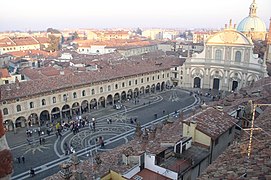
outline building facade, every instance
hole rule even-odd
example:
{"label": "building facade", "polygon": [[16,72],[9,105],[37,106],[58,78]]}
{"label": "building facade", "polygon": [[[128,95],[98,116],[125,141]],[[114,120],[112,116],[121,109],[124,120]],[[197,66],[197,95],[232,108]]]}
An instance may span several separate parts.
{"label": "building facade", "polygon": [[116,103],[120,103],[124,101],[134,99],[141,95],[145,94],[154,93],[158,91],[163,91],[170,83],[171,73],[170,69],[173,64],[177,66],[176,62],[166,61],[160,64],[156,64],[156,60],[151,62],[141,63],[141,67],[135,68],[135,65],[130,65],[124,66],[120,64],[125,70],[120,74],[115,71],[119,68],[113,67],[104,68],[95,71],[79,73],[76,75],[63,75],[46,79],[46,83],[44,79],[42,79],[29,81],[1,86],[1,91],[3,95],[1,99],[1,108],[3,112],[3,118],[7,129],[12,130],[18,127],[24,127],[33,124],[37,124],[41,125],[47,123],[81,114],[85,112],[89,112],[93,109],[98,109],[108,106],[112,106]]}
{"label": "building facade", "polygon": [[231,91],[239,90],[239,89],[248,85],[254,81],[267,76],[266,65],[265,61],[261,59],[255,54],[253,54],[253,42],[243,34],[237,31],[230,22],[230,25],[222,31],[217,33],[209,38],[204,46],[204,52],[197,54],[193,54],[192,57],[188,57],[179,72],[180,81],[184,83],[183,86],[187,88],[203,88],[220,90]]}

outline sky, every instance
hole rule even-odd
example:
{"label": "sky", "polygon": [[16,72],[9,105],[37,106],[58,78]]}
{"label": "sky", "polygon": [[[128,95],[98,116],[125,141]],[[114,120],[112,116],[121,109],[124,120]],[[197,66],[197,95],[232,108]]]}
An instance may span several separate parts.
{"label": "sky", "polygon": [[[15,30],[27,31],[30,30],[45,30],[50,27],[58,29],[73,28],[154,28],[221,28],[232,19],[234,23],[238,24],[242,19],[249,15],[249,7],[253,0],[133,0],[135,1],[127,0],[1,0],[0,23],[0,31]],[[257,15],[265,22],[268,29],[271,13],[271,0],[256,0],[258,7]]]}

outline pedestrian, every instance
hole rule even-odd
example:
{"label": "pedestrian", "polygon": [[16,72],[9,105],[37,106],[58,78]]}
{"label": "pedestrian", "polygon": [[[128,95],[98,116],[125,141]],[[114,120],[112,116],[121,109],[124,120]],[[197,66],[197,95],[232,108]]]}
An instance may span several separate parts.
{"label": "pedestrian", "polygon": [[35,176],[35,172],[33,168],[31,166],[30,170],[29,174],[30,172],[30,177],[34,177]]}
{"label": "pedestrian", "polygon": [[19,157],[17,157],[17,160],[20,165],[21,159],[20,157]]}
{"label": "pedestrian", "polygon": [[42,143],[42,138],[40,136],[39,140],[41,146]]}
{"label": "pedestrian", "polygon": [[112,124],[112,119],[109,119],[109,123]]}
{"label": "pedestrian", "polygon": [[23,165],[25,162],[25,157],[23,155],[21,158],[22,160]]}

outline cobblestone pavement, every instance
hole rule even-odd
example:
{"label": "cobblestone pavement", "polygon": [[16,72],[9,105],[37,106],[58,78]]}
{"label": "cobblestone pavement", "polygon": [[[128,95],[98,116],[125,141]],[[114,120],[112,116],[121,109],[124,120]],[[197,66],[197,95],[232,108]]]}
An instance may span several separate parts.
{"label": "cobblestone pavement", "polygon": [[[27,173],[32,166],[38,174],[35,178],[40,179],[49,175],[59,168],[56,164],[68,158],[67,151],[67,146],[73,150],[82,154],[85,151],[90,148],[96,147],[100,150],[108,150],[126,142],[133,138],[132,134],[128,132],[134,132],[135,123],[131,123],[130,120],[136,118],[143,125],[160,118],[165,117],[169,114],[185,107],[195,102],[194,96],[189,96],[189,93],[181,90],[172,90],[151,95],[150,96],[142,97],[136,103],[132,101],[123,103],[123,108],[120,110],[113,109],[112,106],[92,111],[91,113],[87,114],[89,118],[93,117],[97,120],[96,130],[95,132],[87,125],[74,135],[69,129],[65,130],[61,139],[53,133],[49,136],[45,135],[40,136],[45,139],[45,143],[40,142],[37,132],[33,132],[36,127],[30,127],[33,131],[32,142],[35,142],[30,145],[27,143],[25,129],[17,129],[17,133],[9,132],[7,134],[7,139],[12,151],[15,161],[13,179],[24,179],[28,177]],[[98,141],[101,136],[105,142],[105,146],[101,149]],[[25,163],[18,163],[17,157],[25,156]],[[107,120],[108,118],[112,119],[112,124],[108,124]],[[85,155],[79,158],[87,158]],[[126,132],[130,134],[123,135]]]}

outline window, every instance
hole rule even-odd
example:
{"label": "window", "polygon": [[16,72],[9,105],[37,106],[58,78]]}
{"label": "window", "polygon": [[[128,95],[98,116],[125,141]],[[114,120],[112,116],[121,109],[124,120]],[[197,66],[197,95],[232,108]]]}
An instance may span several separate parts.
{"label": "window", "polygon": [[122,86],[123,87],[125,87],[125,83],[123,81]]}
{"label": "window", "polygon": [[181,70],[180,74],[181,72],[181,75],[183,75],[183,71]]}
{"label": "window", "polygon": [[216,50],[215,53],[215,60],[222,60],[222,51],[220,50]]}
{"label": "window", "polygon": [[53,97],[52,99],[53,103],[56,103],[56,97]]}
{"label": "window", "polygon": [[77,93],[75,91],[73,94],[73,98],[77,98]]}
{"label": "window", "polygon": [[111,87],[112,86],[108,85],[108,91],[111,91]]}
{"label": "window", "polygon": [[137,80],[135,80],[135,85],[137,85]]}
{"label": "window", "polygon": [[158,74],[157,78],[159,81],[160,76]]}
{"label": "window", "polygon": [[149,82],[149,77],[147,77],[147,82]]}
{"label": "window", "polygon": [[83,97],[86,96],[86,91],[84,90],[83,89],[82,94]]}
{"label": "window", "polygon": [[162,78],[165,78],[164,74],[163,73]]}
{"label": "window", "polygon": [[115,84],[115,89],[118,89],[118,84]]}
{"label": "window", "polygon": [[42,99],[42,104],[43,106],[46,105],[46,100],[44,99]]}
{"label": "window", "polygon": [[8,109],[6,108],[3,109],[3,114],[6,115],[8,115]]}
{"label": "window", "polygon": [[20,112],[21,110],[21,106],[19,105],[16,106],[17,112]]}
{"label": "window", "polygon": [[93,88],[91,91],[92,96],[93,95],[95,94],[95,90]]}
{"label": "window", "polygon": [[129,86],[131,86],[131,81],[129,81]]}
{"label": "window", "polygon": [[154,78],[156,77],[152,76],[152,80],[156,79]]}
{"label": "window", "polygon": [[144,81],[143,77],[142,79],[141,77],[141,83],[145,82]]}
{"label": "window", "polygon": [[177,67],[173,68],[176,70],[174,71],[177,71]]}
{"label": "window", "polygon": [[167,73],[167,79],[169,77],[169,73]]}
{"label": "window", "polygon": [[34,108],[34,103],[32,102],[30,102],[30,108]]}
{"label": "window", "polygon": [[103,87],[100,87],[100,93],[103,93]]}
{"label": "window", "polygon": [[236,51],[235,56],[235,62],[241,62],[241,52],[240,51]]}
{"label": "window", "polygon": [[63,97],[63,101],[65,101],[66,102],[68,97],[67,94],[64,94]]}
{"label": "window", "polygon": [[219,143],[219,139],[218,137],[215,141],[215,145],[217,145]]}

